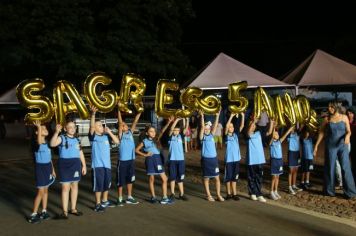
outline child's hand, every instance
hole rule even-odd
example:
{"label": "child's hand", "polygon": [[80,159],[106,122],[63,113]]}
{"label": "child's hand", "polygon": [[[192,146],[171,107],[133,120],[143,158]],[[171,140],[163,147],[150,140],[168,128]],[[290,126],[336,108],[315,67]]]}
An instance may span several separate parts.
{"label": "child's hand", "polygon": [[168,123],[170,123],[174,120],[174,116],[170,116],[168,119]]}
{"label": "child's hand", "polygon": [[56,126],[56,133],[60,133],[62,129],[62,125],[58,124]]}
{"label": "child's hand", "polygon": [[313,156],[316,157],[317,155],[317,148],[315,147],[313,152]]}
{"label": "child's hand", "polygon": [[55,179],[56,178],[56,174],[53,168],[52,175]]}
{"label": "child's hand", "polygon": [[41,122],[38,120],[37,120],[33,122],[34,126],[36,126],[38,129],[41,125]]}
{"label": "child's hand", "polygon": [[146,157],[151,156],[154,154],[151,152],[147,152],[149,153],[146,153],[145,157],[146,155]]}
{"label": "child's hand", "polygon": [[86,175],[87,171],[87,169],[85,165],[82,167],[82,175]]}
{"label": "child's hand", "polygon": [[90,105],[90,108],[92,112],[92,114],[94,114],[98,111],[98,107],[97,109],[96,107],[92,105],[91,107]]}
{"label": "child's hand", "polygon": [[110,128],[106,126],[105,129],[106,134],[107,133],[111,133],[111,129]]}

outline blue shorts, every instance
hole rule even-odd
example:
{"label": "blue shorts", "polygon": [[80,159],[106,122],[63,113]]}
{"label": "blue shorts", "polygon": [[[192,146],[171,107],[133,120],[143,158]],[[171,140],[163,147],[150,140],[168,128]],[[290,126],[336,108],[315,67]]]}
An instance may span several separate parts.
{"label": "blue shorts", "polygon": [[109,190],[111,185],[111,169],[103,167],[92,168],[92,178],[93,192],[104,192]]}
{"label": "blue shorts", "polygon": [[178,183],[183,181],[185,177],[185,164],[184,160],[180,160],[182,161],[169,161],[168,165],[169,169],[169,181],[174,181],[178,182]]}
{"label": "blue shorts", "polygon": [[49,187],[50,185],[54,183],[55,179],[55,178],[52,174],[52,164],[51,162],[49,163],[35,163],[35,173],[36,187],[39,188]]}
{"label": "blue shorts", "polygon": [[212,178],[218,176],[219,174],[218,160],[217,157],[212,158],[208,158],[202,157],[201,160],[202,174],[204,178]]}
{"label": "blue shorts", "polygon": [[240,162],[238,161],[234,162],[231,162],[225,163],[225,169],[224,182],[236,182],[238,180],[239,174],[239,166]]}
{"label": "blue shorts", "polygon": [[81,163],[80,158],[71,158],[67,159],[63,158],[59,158],[58,163],[58,170],[60,178],[60,183],[69,183],[76,182],[80,181],[81,177]]}
{"label": "blue shorts", "polygon": [[159,175],[162,173],[164,173],[164,167],[162,161],[161,155],[159,154],[154,154],[154,155],[147,157],[146,157],[145,161],[146,171],[147,175]]}
{"label": "blue shorts", "polygon": [[302,158],[301,161],[301,169],[303,173],[310,172],[314,169],[313,162],[314,161],[310,159],[306,159]]}
{"label": "blue shorts", "polygon": [[291,167],[299,167],[300,165],[300,152],[298,151],[288,151],[288,166]]}
{"label": "blue shorts", "polygon": [[117,176],[117,183],[116,181],[117,186],[121,187],[135,182],[135,169],[134,160],[128,160],[126,161],[118,161],[117,168],[117,173],[116,178]]}
{"label": "blue shorts", "polygon": [[283,174],[283,159],[281,158],[275,158],[271,157],[270,160],[271,175],[279,175]]}

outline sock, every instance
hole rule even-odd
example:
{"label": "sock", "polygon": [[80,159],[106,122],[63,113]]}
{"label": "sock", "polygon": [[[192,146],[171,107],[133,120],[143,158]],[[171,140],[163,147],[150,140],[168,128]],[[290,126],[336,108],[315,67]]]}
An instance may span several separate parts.
{"label": "sock", "polygon": [[35,212],[34,212],[30,215],[33,216],[35,216],[39,213]]}
{"label": "sock", "polygon": [[292,185],[293,188],[296,188],[296,185]]}
{"label": "sock", "polygon": [[130,194],[130,196],[128,196],[128,199],[132,199],[133,198]]}
{"label": "sock", "polygon": [[306,183],[309,184],[309,180],[307,180]]}
{"label": "sock", "polygon": [[[304,184],[304,181],[301,181],[301,184]],[[308,181],[305,182],[308,183]]]}
{"label": "sock", "polygon": [[42,213],[46,213],[46,209],[42,209]]}
{"label": "sock", "polygon": [[118,198],[120,202],[121,201],[124,199],[121,197]]}

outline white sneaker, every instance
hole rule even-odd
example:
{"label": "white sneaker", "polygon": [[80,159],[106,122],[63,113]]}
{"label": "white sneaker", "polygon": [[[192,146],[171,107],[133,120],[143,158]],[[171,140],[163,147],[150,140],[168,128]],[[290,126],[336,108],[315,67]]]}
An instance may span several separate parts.
{"label": "white sneaker", "polygon": [[303,191],[303,189],[296,186],[292,186],[293,190],[297,192],[299,192]]}
{"label": "white sneaker", "polygon": [[289,194],[293,195],[297,194],[296,193],[291,186],[290,188],[289,186]]}
{"label": "white sneaker", "polygon": [[262,202],[266,202],[266,200],[263,196],[259,196],[258,198],[257,196],[258,201]]}
{"label": "white sneaker", "polygon": [[278,199],[281,199],[281,197],[277,191],[275,191],[274,194]]}
{"label": "white sneaker", "polygon": [[251,195],[250,198],[251,196],[251,200],[256,201],[258,200],[256,196],[257,195]]}
{"label": "white sneaker", "polygon": [[270,195],[271,199],[276,200],[280,199],[275,195],[275,192],[271,191]]}

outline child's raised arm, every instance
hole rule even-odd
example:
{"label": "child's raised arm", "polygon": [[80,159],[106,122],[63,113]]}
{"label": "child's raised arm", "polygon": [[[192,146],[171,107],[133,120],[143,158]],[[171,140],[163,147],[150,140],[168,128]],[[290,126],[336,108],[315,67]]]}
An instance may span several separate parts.
{"label": "child's raised arm", "polygon": [[232,119],[236,114],[235,113],[231,113],[229,118],[226,124],[225,133],[226,136],[228,133],[228,128],[232,120]]}
{"label": "child's raised arm", "polygon": [[199,139],[201,140],[203,139],[204,129],[204,125],[205,127],[204,122],[204,114],[202,110],[199,110],[199,113],[201,117],[201,127],[199,135]]}
{"label": "child's raised arm", "polygon": [[254,132],[254,128],[256,128],[253,126],[256,126],[255,121],[253,118],[249,123],[249,126],[247,132],[247,136],[250,137],[251,137]]}
{"label": "child's raised arm", "polygon": [[[173,132],[174,129],[179,121],[183,119],[181,118],[177,118],[179,117],[175,118],[175,119],[172,125],[171,126],[169,133],[169,136],[171,136]],[[185,133],[184,131],[183,133]]]}
{"label": "child's raised arm", "polygon": [[119,140],[117,136],[113,134],[111,130],[109,129],[111,128],[105,127],[105,131],[108,135],[109,133],[109,135],[115,144],[119,144]]}
{"label": "child's raised arm", "polygon": [[173,120],[175,118],[173,116],[169,117],[169,118],[166,124],[162,129],[160,133],[161,134],[159,134],[157,139],[160,140],[166,130]]}
{"label": "child's raised arm", "polygon": [[41,125],[40,121],[36,120],[35,122],[34,120],[34,125],[35,125],[37,129],[37,133],[36,140],[38,145],[42,144],[43,143],[42,139],[41,130]]}
{"label": "child's raised arm", "polygon": [[245,121],[245,113],[241,113],[241,119],[240,123],[239,132],[241,132],[243,130]]}
{"label": "child's raised arm", "polygon": [[122,135],[122,126],[123,122],[121,112],[119,106],[120,108],[120,103],[118,103],[118,138],[121,139]]}
{"label": "child's raised arm", "polygon": [[219,118],[221,110],[218,111],[220,112],[216,113],[216,116],[213,127],[211,132],[213,136],[215,134],[217,126],[219,122]]}
{"label": "child's raised arm", "polygon": [[131,131],[133,134],[136,128],[136,126],[141,115],[141,112],[137,113],[131,127]]}
{"label": "child's raised arm", "polygon": [[55,147],[59,145],[60,143],[61,145],[62,140],[60,136],[59,138],[59,133],[61,132],[62,128],[62,127],[59,123],[58,125],[57,123],[55,132],[50,141],[50,145],[51,147]]}
{"label": "child's raised arm", "polygon": [[184,135],[187,131],[189,126],[189,118],[186,118],[186,124],[184,128],[183,133]]}
{"label": "child's raised arm", "polygon": [[292,125],[282,136],[280,139],[281,144],[291,132],[293,130],[294,126]]}
{"label": "child's raised arm", "polygon": [[98,110],[95,106],[92,106],[90,107],[92,112],[90,122],[90,131],[89,131],[91,135],[93,135],[95,130],[95,115]]}
{"label": "child's raised arm", "polygon": [[274,120],[271,119],[269,123],[268,133],[267,131],[266,136],[268,136],[272,134],[275,127],[275,123]]}

